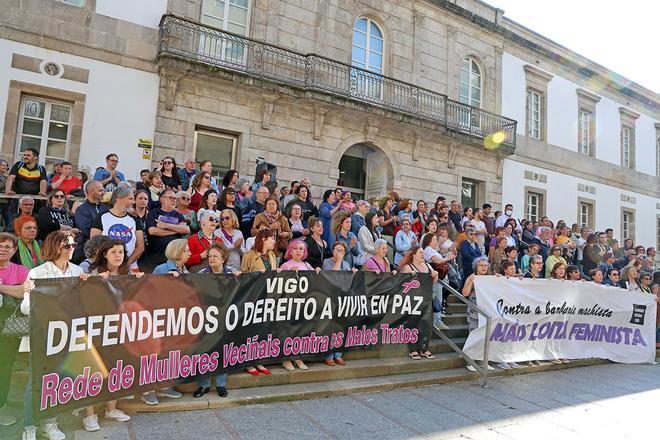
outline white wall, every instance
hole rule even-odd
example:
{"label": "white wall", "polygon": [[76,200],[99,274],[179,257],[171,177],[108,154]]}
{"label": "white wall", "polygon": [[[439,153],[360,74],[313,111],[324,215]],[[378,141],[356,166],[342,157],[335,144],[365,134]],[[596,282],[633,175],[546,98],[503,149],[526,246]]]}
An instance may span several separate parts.
{"label": "white wall", "polygon": [[[595,230],[603,230],[609,227],[614,228],[614,237],[620,237],[620,215],[621,207],[629,207],[635,210],[636,216],[636,244],[642,244],[647,246],[657,246],[656,213],[660,213],[656,208],[656,203],[660,202],[660,198],[655,198],[590,181],[517,162],[506,158],[503,171],[502,194],[502,204],[510,203],[514,204],[514,213],[517,218],[525,218],[524,205],[524,197],[525,185],[546,190],[547,197],[546,204],[546,215],[555,223],[562,218],[568,225],[577,222],[578,197],[595,200]],[[547,176],[547,182],[543,183],[525,179],[524,174],[525,170],[543,174]],[[578,183],[596,187],[596,194],[590,194],[578,191]],[[636,204],[621,202],[621,193],[635,197]]]}
{"label": "white wall", "polygon": [[[142,159],[142,150],[137,148],[138,138],[153,138],[154,133],[159,82],[159,75],[53,51],[7,40],[0,39],[0,116],[0,134],[4,129],[4,116],[6,110],[9,81],[14,80],[85,94],[86,98],[79,165],[93,170],[97,167],[105,165],[104,157],[112,151],[120,156],[119,170],[123,172],[128,179],[136,179],[140,169],[149,167],[151,161]],[[87,84],[18,69],[11,67],[12,52],[24,55],[89,69],[89,80]]]}
{"label": "white wall", "polygon": [[642,114],[636,122],[635,138],[636,150],[636,169],[641,172],[651,175],[656,175],[656,137],[655,120],[643,114]]}
{"label": "white wall", "polygon": [[100,14],[134,23],[153,28],[157,28],[161,17],[167,10],[167,0],[97,0],[96,5],[96,12]]}
{"label": "white wall", "polygon": [[502,56],[502,115],[517,121],[517,133],[525,137],[526,105],[525,86],[526,82],[523,67],[526,63],[510,54],[504,52]]}
{"label": "white wall", "polygon": [[576,85],[558,76],[554,76],[552,80],[548,83],[547,100],[547,142],[573,151],[577,151],[578,126],[577,125],[578,117]]}
{"label": "white wall", "polygon": [[[549,72],[554,76],[548,85],[547,108],[547,142],[577,152],[578,122],[578,101],[576,91],[580,87],[602,97],[596,106],[596,134],[595,143],[597,159],[620,165],[621,159],[620,127],[622,122],[618,108],[625,105],[601,96],[598,90],[586,88],[561,77],[554,72]],[[525,93],[526,81],[523,66],[530,63],[505,52],[502,58],[502,115],[518,120],[517,133],[525,137],[525,124],[526,98]],[[656,175],[655,165],[656,155],[654,123],[658,121],[649,116],[642,114],[635,124],[636,140],[636,170],[651,175]]]}

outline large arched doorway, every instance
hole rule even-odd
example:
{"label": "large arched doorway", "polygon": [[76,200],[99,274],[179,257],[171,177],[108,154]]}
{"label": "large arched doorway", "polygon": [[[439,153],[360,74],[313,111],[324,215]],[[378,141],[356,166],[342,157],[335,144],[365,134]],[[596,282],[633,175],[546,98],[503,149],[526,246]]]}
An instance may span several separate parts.
{"label": "large arched doorway", "polygon": [[392,166],[388,158],[381,150],[374,146],[366,143],[357,143],[348,148],[344,153],[339,162],[339,176],[336,185],[351,192],[354,200],[362,198],[367,199],[381,197],[393,189],[393,171]]}

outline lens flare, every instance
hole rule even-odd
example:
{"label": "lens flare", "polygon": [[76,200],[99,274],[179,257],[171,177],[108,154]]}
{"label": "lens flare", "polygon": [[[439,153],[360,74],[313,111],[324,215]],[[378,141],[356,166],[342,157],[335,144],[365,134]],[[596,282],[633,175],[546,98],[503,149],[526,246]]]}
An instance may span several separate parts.
{"label": "lens flare", "polygon": [[488,135],[485,137],[483,142],[486,149],[490,150],[498,148],[502,142],[506,141],[506,133],[502,131],[499,131]]}

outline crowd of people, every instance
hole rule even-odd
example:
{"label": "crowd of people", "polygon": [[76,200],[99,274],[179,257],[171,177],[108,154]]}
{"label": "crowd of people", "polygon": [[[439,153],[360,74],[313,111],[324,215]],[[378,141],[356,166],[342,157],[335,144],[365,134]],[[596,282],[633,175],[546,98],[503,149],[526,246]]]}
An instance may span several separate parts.
{"label": "crowd of people", "polygon": [[[629,291],[645,292],[660,297],[654,247],[637,246],[629,239],[621,245],[613,236],[613,230],[593,231],[584,226],[541,218],[535,221],[516,218],[512,204],[494,212],[491,204],[463,208],[458,201],[437,197],[430,203],[401,198],[394,191],[378,200],[353,200],[351,192],[338,188],[325,190],[320,198],[307,176],[281,188],[265,166],[253,179],[242,178],[236,170],[229,170],[221,180],[214,176],[212,162],[189,159],[179,168],[174,158],[166,156],[155,170],[142,170],[138,181],[130,181],[118,170],[119,156],[108,154],[105,167],[98,168],[91,179],[83,172],[75,174],[69,162],[56,163],[52,174],[47,173],[36,150],[26,149],[22,160],[11,166],[0,162],[0,186],[9,197],[2,200],[0,232],[0,297],[5,304],[0,309],[0,324],[17,309],[29,314],[29,293],[34,287],[33,280],[43,278],[131,275],[139,277],[147,273],[177,276],[192,272],[240,275],[244,273],[288,270],[301,271],[369,271],[379,273],[430,273],[433,281],[434,325],[441,330],[448,328],[441,320],[450,313],[446,301],[453,289],[476,302],[473,280],[478,275],[497,274],[508,277],[547,278],[602,284]],[[6,402],[16,350],[29,351],[29,340],[0,336],[0,342],[9,355],[0,357],[0,424],[15,423],[1,408]],[[29,384],[26,391],[24,438],[33,439],[37,433]],[[140,397],[147,405],[157,405],[160,397],[178,398],[182,394],[170,387],[145,393]],[[411,360],[433,359],[427,339],[408,347]],[[40,420],[39,429],[48,439],[65,439],[54,419]],[[83,428],[93,432],[101,428],[93,407],[84,410]],[[109,401],[104,412],[105,419],[125,421],[130,418]],[[282,363],[285,370],[309,369],[303,360],[295,357]],[[193,397],[201,397],[210,391],[212,379],[200,379]],[[227,374],[215,377],[216,389],[221,398],[227,396]],[[332,352],[324,360],[328,366],[346,365],[341,352]],[[260,365],[246,369],[250,375],[270,374],[268,367]],[[478,321],[475,309],[468,309],[468,328],[475,329]],[[516,363],[501,363],[500,368],[518,368]]]}

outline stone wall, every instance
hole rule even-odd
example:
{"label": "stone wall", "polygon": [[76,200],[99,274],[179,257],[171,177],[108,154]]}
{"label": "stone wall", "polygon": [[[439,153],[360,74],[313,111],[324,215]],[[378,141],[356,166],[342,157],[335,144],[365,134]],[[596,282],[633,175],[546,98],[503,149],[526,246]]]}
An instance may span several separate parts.
{"label": "stone wall", "polygon": [[[398,121],[388,117],[318,101],[265,90],[229,80],[198,74],[184,76],[178,80],[173,108],[169,109],[167,98],[169,93],[166,82],[162,81],[154,141],[156,146],[154,161],[171,154],[178,162],[194,154],[194,132],[196,127],[238,134],[237,167],[242,176],[254,175],[255,159],[260,156],[277,165],[279,180],[286,183],[309,175],[314,187],[315,196],[319,197],[323,189],[336,186],[339,160],[346,149],[357,143],[366,143],[383,152],[391,163],[394,175],[391,188],[408,197],[432,200],[439,194],[451,198],[459,197],[460,178],[467,177],[484,182],[484,200],[499,205],[501,200],[501,179],[497,175],[499,159],[495,154],[473,144],[463,143],[437,131]],[[324,113],[319,139],[315,139],[316,113],[321,109]],[[264,116],[269,102],[273,102],[268,128],[264,128]],[[448,168],[451,144],[455,146],[452,168]]]}

